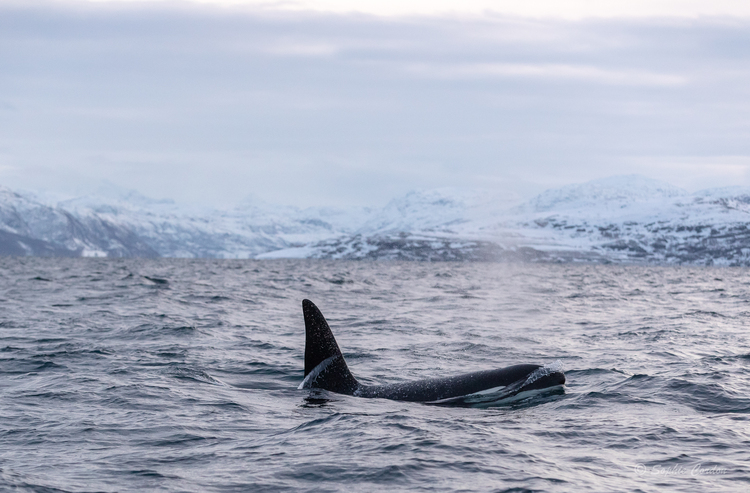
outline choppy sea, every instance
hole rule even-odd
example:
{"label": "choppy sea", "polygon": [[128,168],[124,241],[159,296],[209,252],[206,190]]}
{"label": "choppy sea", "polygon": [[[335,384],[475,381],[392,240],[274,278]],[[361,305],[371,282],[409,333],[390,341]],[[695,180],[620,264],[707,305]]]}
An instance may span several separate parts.
{"label": "choppy sea", "polygon": [[[189,491],[601,491],[750,491],[750,270],[739,268],[393,262],[0,258],[0,490],[44,492]],[[326,316],[354,375],[365,384],[392,383],[524,363],[548,364],[560,360],[568,379],[564,389],[488,408],[445,407],[353,397],[296,388],[303,378],[304,328],[301,299],[312,299]]]}

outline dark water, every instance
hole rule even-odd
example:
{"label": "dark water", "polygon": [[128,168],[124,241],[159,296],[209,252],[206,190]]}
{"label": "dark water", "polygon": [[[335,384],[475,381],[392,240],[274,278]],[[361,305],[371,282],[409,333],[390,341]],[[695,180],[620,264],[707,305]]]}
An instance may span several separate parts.
{"label": "dark water", "polygon": [[[385,491],[749,491],[750,487],[750,352],[748,345],[750,282],[747,269],[711,268],[296,261],[217,261],[0,258],[0,490],[39,491]],[[524,363],[562,362],[569,381],[564,390],[486,409],[440,407],[296,390],[302,378],[304,334],[300,303],[305,296],[315,301],[329,320],[354,374],[365,384],[390,383]]]}

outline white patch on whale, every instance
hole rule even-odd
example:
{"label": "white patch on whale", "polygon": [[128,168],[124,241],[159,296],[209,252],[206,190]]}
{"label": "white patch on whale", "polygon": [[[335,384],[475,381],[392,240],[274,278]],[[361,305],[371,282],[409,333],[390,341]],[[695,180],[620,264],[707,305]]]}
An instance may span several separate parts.
{"label": "white patch on whale", "polygon": [[330,357],[329,357],[322,361],[314,368],[310,372],[304,379],[298,387],[298,390],[306,389],[307,388],[311,388],[312,382],[337,358],[341,355],[335,355]]}

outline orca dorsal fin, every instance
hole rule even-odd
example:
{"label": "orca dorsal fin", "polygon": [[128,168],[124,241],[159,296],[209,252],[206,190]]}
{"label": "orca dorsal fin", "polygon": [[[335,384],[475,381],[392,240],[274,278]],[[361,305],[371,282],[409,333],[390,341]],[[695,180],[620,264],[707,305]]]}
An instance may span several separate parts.
{"label": "orca dorsal fin", "polygon": [[305,378],[299,388],[319,388],[345,394],[352,394],[360,386],[349,370],[327,322],[315,304],[309,300],[303,299],[302,304],[306,333],[305,356]]}

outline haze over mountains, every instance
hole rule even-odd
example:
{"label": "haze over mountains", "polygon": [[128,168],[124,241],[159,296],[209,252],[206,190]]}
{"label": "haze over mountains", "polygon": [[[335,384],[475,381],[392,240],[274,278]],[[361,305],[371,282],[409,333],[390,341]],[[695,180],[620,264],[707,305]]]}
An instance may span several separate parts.
{"label": "haze over mountains", "polygon": [[186,208],[169,201],[153,201],[134,192],[111,191],[104,194],[60,201],[0,188],[0,255],[147,257],[402,259],[406,260],[565,261],[677,263],[716,265],[750,265],[750,188],[736,187],[713,189],[690,193],[666,183],[634,175],[602,179],[547,191],[525,202],[518,197],[464,189],[442,189],[415,191],[394,200],[381,209],[296,208],[249,201],[229,210]]}

